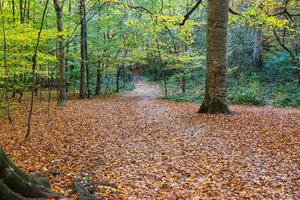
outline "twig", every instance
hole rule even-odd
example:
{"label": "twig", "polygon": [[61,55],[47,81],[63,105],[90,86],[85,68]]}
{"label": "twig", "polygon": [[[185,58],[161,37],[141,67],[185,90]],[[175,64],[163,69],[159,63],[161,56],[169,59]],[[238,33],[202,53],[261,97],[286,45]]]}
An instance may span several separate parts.
{"label": "twig", "polygon": [[45,18],[47,9],[48,8],[49,0],[46,0],[45,8],[44,9],[41,24],[40,29],[38,33],[37,43],[36,44],[33,57],[32,58],[32,81],[31,96],[30,107],[28,115],[27,133],[26,131],[26,133],[24,142],[28,139],[31,132],[31,122],[33,109],[34,99],[34,90],[36,86],[35,79],[35,72],[37,64],[38,49],[39,49],[41,35],[43,28]]}

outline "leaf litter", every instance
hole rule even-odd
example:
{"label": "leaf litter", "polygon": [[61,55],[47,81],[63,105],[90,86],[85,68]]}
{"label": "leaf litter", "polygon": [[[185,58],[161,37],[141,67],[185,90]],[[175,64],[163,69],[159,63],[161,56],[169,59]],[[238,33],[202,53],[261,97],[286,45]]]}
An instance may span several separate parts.
{"label": "leaf litter", "polygon": [[[58,108],[51,105],[51,122],[47,118],[47,104],[44,102],[36,104],[33,119],[33,131],[28,142],[22,144],[26,122],[26,108],[25,104],[13,113],[15,121],[11,126],[5,119],[1,119],[1,140],[0,144],[16,163],[20,167],[29,172],[39,172],[50,179],[54,191],[63,193],[70,199],[76,199],[75,195],[69,195],[72,190],[73,182],[88,172],[93,181],[102,181],[107,184],[98,184],[99,195],[107,199],[196,199],[300,199],[300,110],[294,109],[280,109],[264,107],[242,106],[230,106],[230,110],[236,114],[230,116],[220,115],[207,115],[195,113],[200,105],[189,103],[181,103],[158,100],[159,92],[159,87],[154,84],[139,80],[134,91],[90,100],[70,100],[67,108]],[[111,183],[116,187],[109,187]]]}

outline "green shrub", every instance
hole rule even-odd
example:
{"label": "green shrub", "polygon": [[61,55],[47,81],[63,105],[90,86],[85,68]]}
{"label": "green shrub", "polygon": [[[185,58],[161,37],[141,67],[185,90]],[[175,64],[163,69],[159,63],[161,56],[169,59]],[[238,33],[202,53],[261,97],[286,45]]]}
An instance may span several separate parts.
{"label": "green shrub", "polygon": [[300,87],[298,86],[291,87],[287,89],[284,89],[282,86],[278,89],[279,97],[274,103],[275,106],[280,107],[300,107]]}
{"label": "green shrub", "polygon": [[231,86],[229,92],[229,101],[234,104],[239,104],[258,105],[264,105],[265,101],[264,97],[262,93],[262,87],[261,83],[257,79],[257,78],[255,74],[250,81],[251,82],[247,82],[244,75],[241,75],[239,79],[235,86]]}
{"label": "green shrub", "polygon": [[174,101],[181,102],[192,102],[201,103],[203,100],[203,95],[202,95],[195,93],[184,94],[180,93],[177,93],[169,95],[167,99]]}

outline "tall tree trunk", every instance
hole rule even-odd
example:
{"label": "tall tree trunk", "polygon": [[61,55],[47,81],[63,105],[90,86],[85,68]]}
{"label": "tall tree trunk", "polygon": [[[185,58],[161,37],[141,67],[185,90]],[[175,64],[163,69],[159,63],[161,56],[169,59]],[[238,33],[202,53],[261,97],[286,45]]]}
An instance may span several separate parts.
{"label": "tall tree trunk", "polygon": [[[65,68],[66,80],[67,80],[71,77],[67,76],[67,75],[69,71],[69,61],[70,43],[72,43],[67,41],[66,44],[66,56],[65,63],[66,67]],[[72,2],[73,1],[69,0],[68,5],[68,17],[71,17],[72,7]],[[66,93],[70,92],[69,91],[68,83],[67,85],[66,83]],[[67,83],[67,81],[65,82]]]}
{"label": "tall tree trunk", "polygon": [[28,139],[31,132],[31,122],[33,110],[34,100],[34,91],[36,87],[36,68],[38,60],[38,51],[39,49],[41,36],[43,28],[47,10],[49,2],[49,0],[46,0],[46,2],[43,13],[40,28],[38,34],[37,42],[34,50],[34,54],[32,58],[32,86],[31,91],[30,106],[28,114],[27,125],[27,129],[25,137],[25,141]]}
{"label": "tall tree trunk", "polygon": [[13,22],[15,22],[15,0],[12,0],[12,12],[13,18]]}
{"label": "tall tree trunk", "polygon": [[60,106],[66,106],[67,101],[66,88],[66,80],[65,76],[66,70],[66,63],[65,46],[63,32],[63,12],[62,8],[59,4],[59,1],[57,0],[53,0],[54,5],[56,13],[57,26],[59,43],[59,93],[57,101],[57,105]]}
{"label": "tall tree trunk", "polygon": [[168,93],[167,82],[166,75],[166,71],[163,71],[163,75],[164,89],[165,97],[168,98]]}
{"label": "tall tree trunk", "polygon": [[19,6],[20,18],[20,22],[21,24],[24,23],[23,10],[23,0],[19,0]]}
{"label": "tall tree trunk", "polygon": [[27,8],[27,4],[28,0],[24,0],[23,14],[22,17],[23,15],[23,22],[25,22],[26,14]]}
{"label": "tall tree trunk", "polygon": [[101,75],[102,77],[101,72],[101,64],[99,60],[98,62],[97,73],[96,84],[96,88],[95,93],[96,95],[100,95],[101,93]]}
{"label": "tall tree trunk", "polygon": [[[8,72],[7,55],[7,45],[6,36],[5,23],[4,16],[2,15],[1,19],[2,23],[3,41],[3,53],[4,71],[4,78],[5,88],[4,95],[6,107],[7,116],[10,123],[12,123],[12,119],[10,111],[10,104],[8,96]],[[2,12],[2,6],[1,4],[0,13],[3,14]]]}
{"label": "tall tree trunk", "polygon": [[229,112],[226,98],[227,94],[226,79],[226,69],[228,64],[227,47],[228,18],[229,0],[225,0],[221,1],[217,0],[208,0],[208,19],[207,42],[207,52],[206,59],[207,65],[205,87],[205,98],[199,110],[200,113],[208,113],[212,114],[217,113],[225,113]]}
{"label": "tall tree trunk", "polygon": [[182,86],[181,84],[182,88],[181,86],[182,92],[184,95],[186,92],[186,76],[184,72],[182,79]]}
{"label": "tall tree trunk", "polygon": [[119,91],[119,82],[121,71],[121,69],[118,69],[116,76],[116,93],[120,92]]}
{"label": "tall tree trunk", "polygon": [[253,56],[253,62],[255,67],[261,70],[263,66],[263,60],[262,55],[263,51],[262,40],[263,36],[262,32],[262,28],[261,26],[258,26],[254,27],[254,39]]}
{"label": "tall tree trunk", "polygon": [[87,33],[86,14],[86,0],[80,0],[80,7],[81,25],[81,65],[80,84],[80,98],[82,99],[87,97]]}

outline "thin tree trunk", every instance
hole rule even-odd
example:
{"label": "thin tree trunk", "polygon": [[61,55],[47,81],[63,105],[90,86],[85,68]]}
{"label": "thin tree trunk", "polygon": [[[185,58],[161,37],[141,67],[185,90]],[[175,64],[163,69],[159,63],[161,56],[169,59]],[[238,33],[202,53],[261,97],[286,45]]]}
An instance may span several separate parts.
{"label": "thin tree trunk", "polygon": [[205,87],[205,98],[199,110],[200,113],[225,113],[229,112],[226,98],[227,94],[226,79],[226,70],[228,61],[227,50],[227,42],[228,20],[229,0],[220,1],[218,0],[208,0],[208,19],[207,42],[207,54],[206,59],[207,65]]}
{"label": "thin tree trunk", "polygon": [[96,85],[96,89],[95,93],[96,95],[100,95],[101,93],[101,64],[99,60],[98,62],[97,72]]}
{"label": "thin tree trunk", "polygon": [[185,94],[186,92],[186,76],[187,75],[183,74],[182,81],[182,93]]}
{"label": "thin tree trunk", "polygon": [[47,108],[48,114],[48,122],[52,121],[51,120],[50,112],[51,104],[51,90],[50,81],[51,83],[50,76],[50,68],[48,63],[47,73],[48,77],[48,81],[47,79],[48,83],[48,104]]}
{"label": "thin tree trunk", "polygon": [[13,18],[13,22],[15,22],[15,0],[12,0],[12,12]]}
{"label": "thin tree trunk", "polygon": [[24,4],[22,18],[23,16],[23,22],[25,22],[26,15],[27,9],[27,1],[29,0],[24,0]]}
{"label": "thin tree trunk", "polygon": [[80,0],[80,7],[81,25],[81,65],[80,84],[80,98],[83,99],[87,97],[87,33],[86,14],[86,0]]}
{"label": "thin tree trunk", "polygon": [[27,6],[27,10],[26,15],[28,22],[30,21],[30,1],[32,0],[28,0]]}
{"label": "thin tree trunk", "polygon": [[110,81],[111,81],[111,77],[108,77],[108,79],[105,89],[104,93],[106,94],[109,87]]}
{"label": "thin tree trunk", "polygon": [[36,85],[35,81],[36,72],[35,74],[37,63],[38,52],[40,41],[40,40],[44,24],[46,13],[48,6],[49,0],[46,0],[45,8],[44,9],[41,22],[40,29],[38,33],[37,43],[36,44],[33,57],[32,58],[32,81],[31,96],[30,107],[28,115],[27,130],[25,137],[25,141],[28,139],[31,132],[31,122],[33,109],[34,99],[34,92]]}
{"label": "thin tree trunk", "polygon": [[116,76],[116,93],[120,92],[119,91],[119,81],[120,77],[121,69],[118,69]]}
{"label": "thin tree trunk", "polygon": [[166,99],[168,96],[167,82],[166,76],[166,72],[164,70],[163,75],[164,88],[165,94]]}
{"label": "thin tree trunk", "polygon": [[24,23],[23,10],[23,0],[19,0],[19,7],[20,19],[20,23],[23,24]]}
{"label": "thin tree trunk", "polygon": [[254,65],[256,68],[261,70],[263,66],[263,60],[262,55],[263,51],[262,40],[262,27],[260,26],[256,26],[254,29],[254,40],[253,55],[253,59]]}
{"label": "thin tree trunk", "polygon": [[[10,104],[8,96],[8,73],[7,56],[7,46],[6,37],[5,24],[4,17],[2,14],[1,20],[2,18],[2,23],[3,41],[3,56],[5,75],[4,81],[5,83],[5,88],[4,95],[6,107],[7,116],[10,123],[12,123],[12,117],[10,111]],[[2,5],[1,7],[1,15],[2,13]]]}
{"label": "thin tree trunk", "polygon": [[59,34],[58,39],[59,37],[59,88],[58,86],[59,92],[57,101],[57,105],[60,106],[66,106],[67,102],[66,87],[66,79],[65,75],[66,71],[66,64],[65,45],[63,33],[63,12],[62,8],[59,4],[59,1],[57,0],[53,0],[54,6],[55,7],[57,24],[57,29]]}

